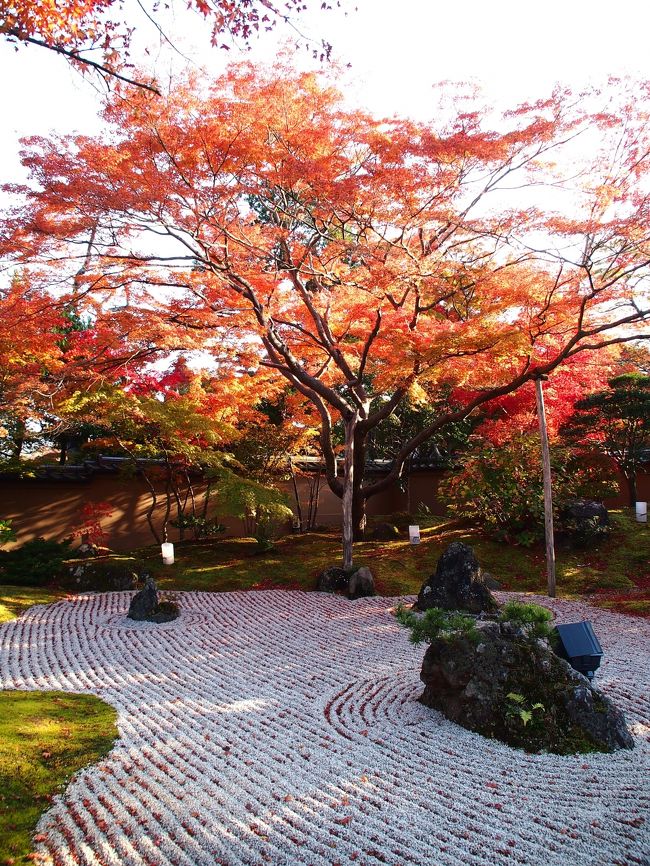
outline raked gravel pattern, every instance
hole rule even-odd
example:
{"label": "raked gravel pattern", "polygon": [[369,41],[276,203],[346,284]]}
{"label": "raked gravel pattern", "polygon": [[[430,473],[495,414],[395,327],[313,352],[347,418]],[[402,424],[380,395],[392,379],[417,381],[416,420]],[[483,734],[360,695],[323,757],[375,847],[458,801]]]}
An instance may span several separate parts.
{"label": "raked gravel pattern", "polygon": [[88,595],[31,610],[0,628],[0,684],[7,689],[57,689],[98,694],[118,709],[120,738],[105,760],[80,772],[38,823],[36,849],[43,863],[92,866],[268,866],[348,866],[506,866],[629,866],[650,863],[650,622],[603,611],[581,603],[532,598],[552,608],[560,622],[590,619],[606,653],[596,683],[624,710],[637,747],[632,751],[582,756],[529,755],[467,731],[418,703],[423,646],[415,649],[390,613],[398,599],[371,598],[354,601],[318,593],[267,591],[218,594],[180,593],[181,618],[159,626],[126,621],[130,593]]}

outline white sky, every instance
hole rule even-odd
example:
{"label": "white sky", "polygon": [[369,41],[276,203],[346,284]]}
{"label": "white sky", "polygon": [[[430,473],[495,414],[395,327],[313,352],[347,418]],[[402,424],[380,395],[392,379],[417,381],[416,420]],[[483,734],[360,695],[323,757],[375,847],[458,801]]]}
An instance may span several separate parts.
{"label": "white sky", "polygon": [[[358,11],[353,11],[354,0],[345,0],[350,11],[346,18],[338,12],[320,13],[297,21],[304,32],[322,34],[334,44],[338,57],[353,65],[344,84],[352,101],[382,114],[401,113],[428,116],[432,84],[442,79],[479,81],[489,99],[504,104],[547,95],[556,81],[578,86],[587,82],[605,85],[610,74],[650,78],[650,52],[647,45],[650,10],[646,0],[618,0],[614,3],[597,0],[550,0],[538,5],[515,0],[467,0],[457,5],[429,0],[357,0]],[[18,158],[20,136],[45,135],[50,131],[91,133],[100,128],[96,114],[101,103],[100,92],[69,67],[65,60],[37,47],[14,48],[5,42],[0,43],[0,99],[3,121],[0,131],[0,184],[24,179]],[[164,24],[175,45],[216,74],[230,60],[243,56],[236,48],[229,52],[208,49],[208,28],[199,17],[189,19],[183,0],[177,0],[177,16]],[[254,59],[269,57],[277,50],[278,36],[265,35],[253,52]],[[145,19],[137,31],[141,46],[156,35]],[[159,57],[159,68],[168,62],[154,49],[148,58]],[[173,63],[178,67],[183,63],[177,55]],[[311,0],[316,9],[321,0]]]}

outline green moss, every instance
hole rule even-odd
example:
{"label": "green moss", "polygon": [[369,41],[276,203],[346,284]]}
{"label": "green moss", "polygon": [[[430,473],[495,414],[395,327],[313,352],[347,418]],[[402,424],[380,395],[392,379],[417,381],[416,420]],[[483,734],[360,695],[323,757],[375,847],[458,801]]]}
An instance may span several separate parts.
{"label": "green moss", "polygon": [[[260,554],[255,540],[244,538],[175,544],[176,561],[173,566],[162,566],[159,548],[146,548],[136,552],[162,588],[176,590],[228,591],[255,588],[280,588],[313,590],[319,572],[341,561],[341,542],[339,533],[332,531],[288,536],[277,541],[273,550]],[[373,573],[378,594],[387,596],[417,594],[424,580],[434,571],[439,557],[452,541],[463,541],[473,548],[483,568],[499,581],[503,589],[546,593],[546,565],[543,545],[525,549],[493,541],[484,537],[478,528],[463,522],[442,517],[428,516],[421,521],[421,544],[411,546],[405,529],[402,538],[387,541],[371,540],[356,543],[354,549],[355,565],[369,567]],[[589,551],[557,550],[557,591],[560,596],[573,597],[603,589],[630,589],[643,561],[650,561],[650,532],[623,511],[610,512],[614,526],[611,536]],[[399,525],[399,521],[391,516],[390,521]]]}
{"label": "green moss", "polygon": [[[341,539],[337,531],[289,535],[277,541],[273,550],[261,554],[256,540],[247,538],[223,539],[176,543],[175,549],[176,562],[171,566],[163,566],[158,547],[145,548],[133,553],[153,575],[161,588],[173,590],[223,591],[275,588],[313,590],[320,571],[341,561]],[[421,544],[411,546],[405,528],[400,539],[386,541],[370,540],[354,544],[355,566],[369,566],[374,576],[377,593],[387,596],[417,594],[423,582],[435,569],[439,557],[452,541],[463,541],[473,548],[483,569],[491,573],[506,590],[546,593],[546,566],[543,545],[526,549],[496,542],[483,536],[479,529],[463,522],[442,517],[428,516],[421,521]],[[560,597],[578,597],[582,594],[607,591],[631,594],[629,612],[643,614],[649,612],[645,600],[634,598],[636,580],[650,562],[650,529],[637,523],[629,513],[622,511],[609,512],[614,526],[610,537],[588,551],[557,550],[557,592]],[[0,620],[3,615],[3,604],[11,609],[8,615],[14,615],[30,604],[51,601],[61,596],[43,589],[26,604],[19,601],[33,591],[17,587],[9,592],[4,586],[4,598],[0,597]]]}
{"label": "green moss", "polygon": [[650,617],[650,598],[642,599],[619,599],[615,600],[601,599],[595,598],[594,603],[598,606],[607,609],[626,614],[635,616]]}
{"label": "green moss", "polygon": [[0,623],[8,621],[17,617],[31,606],[52,603],[66,597],[65,593],[58,590],[39,588],[19,587],[12,585],[0,585]]}
{"label": "green moss", "polygon": [[32,850],[31,838],[40,816],[48,807],[53,795],[60,792],[73,774],[86,765],[98,760],[109,751],[117,735],[116,710],[95,696],[54,692],[0,691],[0,862],[29,863],[28,856]]}

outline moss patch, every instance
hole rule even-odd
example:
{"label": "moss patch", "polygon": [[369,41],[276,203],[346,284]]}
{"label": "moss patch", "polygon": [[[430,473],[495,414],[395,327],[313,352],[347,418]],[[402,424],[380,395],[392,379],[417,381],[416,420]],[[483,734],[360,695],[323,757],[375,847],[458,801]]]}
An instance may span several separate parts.
{"label": "moss patch", "polygon": [[117,711],[95,696],[54,692],[0,691],[0,864],[21,864],[31,862],[28,856],[32,850],[31,838],[39,818],[55,794],[61,792],[72,775],[87,764],[97,761],[110,750],[118,734],[116,726]]}
{"label": "moss patch", "polygon": [[24,611],[30,607],[36,605],[52,603],[66,597],[66,593],[54,589],[23,587],[11,585],[0,585],[0,623],[8,621],[17,617]]}
{"label": "moss patch", "polygon": [[[260,554],[255,540],[243,538],[201,542],[186,542],[174,545],[176,560],[174,566],[162,566],[159,548],[147,548],[137,552],[163,589],[218,591],[276,588],[314,590],[318,572],[341,561],[341,543],[339,533],[332,531],[288,536],[278,541],[272,551]],[[490,572],[506,590],[546,593],[546,565],[543,545],[527,548],[506,545],[486,538],[476,526],[438,516],[421,519],[421,544],[410,545],[405,529],[402,538],[391,540],[370,540],[354,544],[355,565],[367,565],[373,572],[378,594],[389,596],[417,593],[425,579],[434,571],[438,558],[452,541],[462,541],[473,548],[483,569]],[[558,549],[557,554],[557,590],[559,596],[572,597],[604,590],[618,593],[634,589],[634,578],[642,564],[650,561],[650,532],[624,511],[611,512],[614,527],[610,536],[588,550]]]}

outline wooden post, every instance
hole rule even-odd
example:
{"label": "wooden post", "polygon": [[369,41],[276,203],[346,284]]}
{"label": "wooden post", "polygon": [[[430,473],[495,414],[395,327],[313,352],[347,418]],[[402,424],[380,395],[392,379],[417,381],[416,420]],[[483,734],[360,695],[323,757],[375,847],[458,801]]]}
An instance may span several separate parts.
{"label": "wooden post", "polygon": [[296,501],[297,517],[299,525],[299,532],[303,532],[305,528],[303,518],[301,503],[295,473],[291,456],[289,456],[288,461],[289,469],[293,485],[295,501]]}
{"label": "wooden post", "polygon": [[550,456],[543,392],[542,381],[547,379],[546,375],[535,378],[537,407],[539,421],[542,457],[544,492],[545,533],[546,546],[547,578],[548,593],[549,597],[555,597],[556,591],[555,558],[554,542],[552,488]]}
{"label": "wooden post", "polygon": [[345,438],[345,451],[342,506],[343,518],[342,532],[343,548],[343,569],[351,569],[353,565],[353,504],[354,482],[354,435],[357,419],[354,415],[350,420],[344,420]]}

